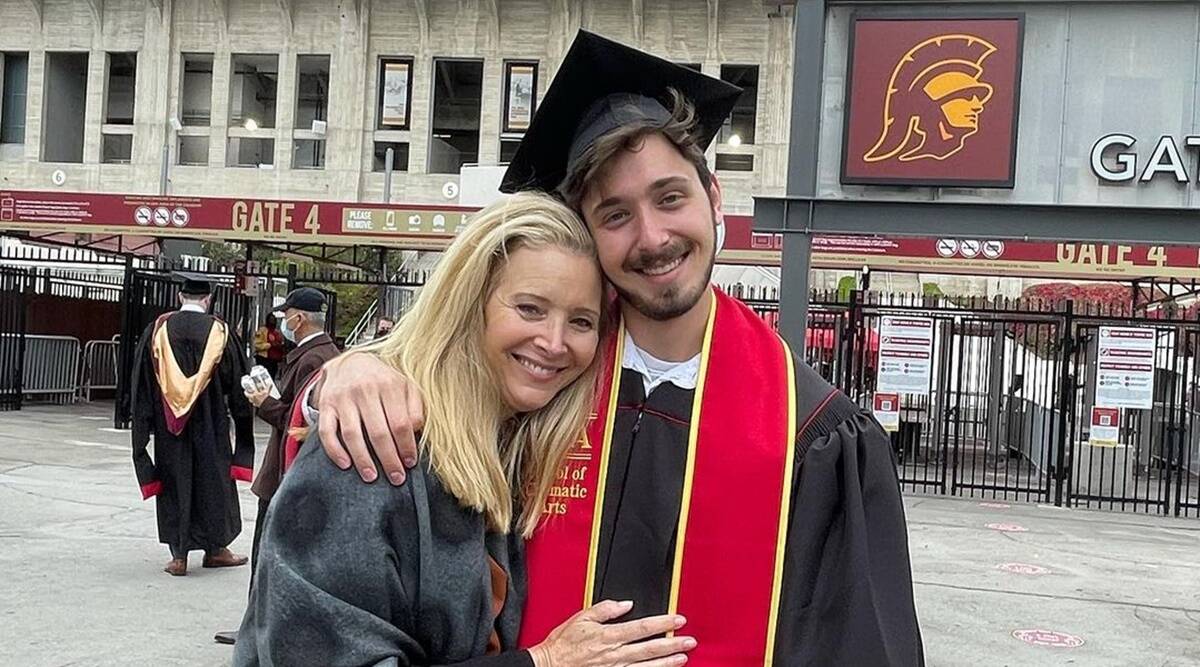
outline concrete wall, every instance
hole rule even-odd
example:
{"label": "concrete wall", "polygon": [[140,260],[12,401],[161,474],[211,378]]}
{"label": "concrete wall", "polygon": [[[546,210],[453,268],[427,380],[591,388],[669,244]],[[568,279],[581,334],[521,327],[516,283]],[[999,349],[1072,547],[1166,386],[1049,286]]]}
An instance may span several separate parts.
{"label": "concrete wall", "polygon": [[[1169,177],[1158,177],[1150,183],[1102,184],[1090,169],[1090,152],[1097,139],[1108,133],[1125,132],[1140,139],[1134,148],[1139,155],[1139,169],[1145,165],[1160,135],[1174,136],[1182,152],[1184,136],[1200,130],[1197,112],[1200,95],[1200,5],[1181,2],[1075,2],[980,3],[979,12],[1020,12],[1026,15],[1018,131],[1016,182],[1012,190],[912,187],[842,186],[839,182],[848,40],[852,7],[838,6],[828,12],[818,192],[819,196],[998,202],[1176,206],[1198,206],[1194,151],[1183,154],[1193,182],[1182,186]],[[944,3],[924,3],[905,8],[914,11],[948,11]]]}
{"label": "concrete wall", "polygon": [[[717,77],[721,64],[757,64],[760,68],[756,144],[721,150],[754,155],[755,171],[719,173],[730,212],[751,213],[753,194],[782,194],[785,178],[791,55],[791,18],[769,16],[759,0],[488,0],[221,0],[162,0],[162,13],[146,0],[104,0],[99,19],[85,0],[44,0],[41,22],[27,0],[0,0],[0,51],[30,51],[27,145],[0,155],[0,187],[53,190],[49,175],[60,166],[67,174],[67,191],[158,192],[163,145],[171,146],[168,193],[182,194],[377,201],[382,198],[383,174],[372,171],[375,141],[396,141],[409,143],[408,174],[396,174],[391,191],[394,202],[455,204],[441,195],[445,183],[459,180],[458,174],[438,174],[430,163],[433,62],[439,58],[482,58],[484,71],[479,163],[497,164],[500,152],[504,59],[537,59],[540,100],[577,29],[584,28],[642,47],[677,62],[700,63],[704,72]],[[39,149],[45,133],[44,52],[69,49],[90,51],[81,165],[50,165],[40,161]],[[100,164],[105,51],[138,51],[133,154],[129,165]],[[234,53],[280,53],[276,126],[252,131],[229,124],[232,92],[230,57]],[[181,53],[214,53],[211,91],[201,88],[190,94],[212,97],[212,124],[184,128],[182,135],[209,137],[208,166],[177,165],[177,135],[168,122],[181,111]],[[412,57],[411,129],[400,131],[375,129],[379,59],[388,56]],[[325,137],[315,137],[296,117],[296,55],[330,55],[330,100]],[[274,139],[273,169],[225,168],[230,137]],[[292,170],[293,139],[324,139],[327,160],[323,170]],[[280,5],[291,6],[289,19]]]}

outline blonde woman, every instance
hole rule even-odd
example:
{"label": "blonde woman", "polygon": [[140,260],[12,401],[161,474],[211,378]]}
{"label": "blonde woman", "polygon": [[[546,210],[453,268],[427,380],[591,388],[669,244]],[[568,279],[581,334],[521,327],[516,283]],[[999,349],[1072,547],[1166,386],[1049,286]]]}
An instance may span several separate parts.
{"label": "blonde woman", "polygon": [[677,629],[678,618],[664,616],[612,624],[631,607],[608,600],[565,621],[544,643],[527,650],[515,650],[525,591],[523,542],[535,529],[568,448],[582,437],[593,400],[599,342],[605,327],[602,280],[591,236],[574,214],[554,198],[522,193],[480,212],[451,246],[413,308],[386,339],[362,349],[394,366],[418,388],[428,410],[419,448],[421,461],[405,485],[364,484],[352,473],[341,472],[313,442],[305,445],[285,478],[269,510],[255,586],[236,644],[235,665],[428,665],[456,663],[550,667],[577,665],[679,665],[681,638],[642,640]]}

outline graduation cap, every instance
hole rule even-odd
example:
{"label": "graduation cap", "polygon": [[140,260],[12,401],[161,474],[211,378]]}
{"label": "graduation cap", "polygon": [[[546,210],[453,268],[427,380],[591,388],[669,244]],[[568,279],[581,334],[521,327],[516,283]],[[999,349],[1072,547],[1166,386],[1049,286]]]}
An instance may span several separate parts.
{"label": "graduation cap", "polygon": [[670,89],[675,89],[694,105],[697,113],[697,143],[702,150],[707,148],[732,110],[742,91],[739,87],[586,31],[580,30],[554,78],[501,182],[500,191],[507,193],[530,189],[554,191],[566,177],[570,168],[597,139],[622,126],[638,123],[660,125],[669,120],[671,113],[666,107]]}
{"label": "graduation cap", "polygon": [[178,272],[175,275],[176,280],[182,282],[180,292],[185,295],[196,296],[206,296],[212,294],[212,288],[211,283],[207,276],[202,274]]}

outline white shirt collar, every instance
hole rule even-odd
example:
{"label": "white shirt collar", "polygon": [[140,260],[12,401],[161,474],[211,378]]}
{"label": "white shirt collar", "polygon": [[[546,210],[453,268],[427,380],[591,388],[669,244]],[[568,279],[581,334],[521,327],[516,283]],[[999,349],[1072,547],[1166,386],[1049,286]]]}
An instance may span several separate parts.
{"label": "white shirt collar", "polygon": [[643,379],[646,397],[650,395],[654,388],[664,383],[670,383],[684,390],[692,390],[696,388],[699,369],[700,354],[681,362],[669,362],[657,359],[637,346],[627,331],[625,337],[622,367],[639,373]]}
{"label": "white shirt collar", "polygon": [[204,314],[206,312],[203,306],[192,304],[182,304],[179,309],[180,312],[192,312]]}
{"label": "white shirt collar", "polygon": [[325,331],[318,331],[314,333],[307,336],[303,339],[297,343],[297,347],[303,346],[306,343],[320,336]]}

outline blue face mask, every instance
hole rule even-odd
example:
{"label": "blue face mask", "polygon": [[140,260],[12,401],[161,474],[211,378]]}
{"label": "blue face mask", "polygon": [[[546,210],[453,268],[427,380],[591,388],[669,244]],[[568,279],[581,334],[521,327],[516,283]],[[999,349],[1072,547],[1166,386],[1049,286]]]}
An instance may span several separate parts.
{"label": "blue face mask", "polygon": [[288,325],[288,319],[284,318],[280,324],[281,333],[287,341],[294,343],[296,342],[295,333]]}

